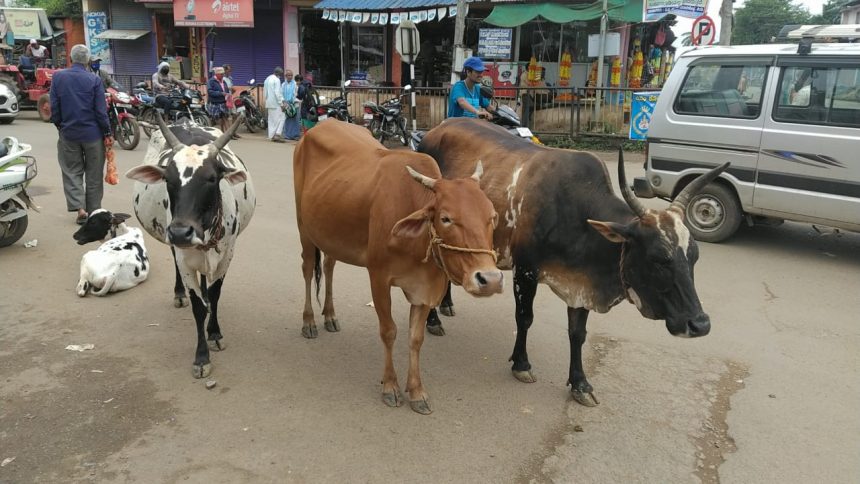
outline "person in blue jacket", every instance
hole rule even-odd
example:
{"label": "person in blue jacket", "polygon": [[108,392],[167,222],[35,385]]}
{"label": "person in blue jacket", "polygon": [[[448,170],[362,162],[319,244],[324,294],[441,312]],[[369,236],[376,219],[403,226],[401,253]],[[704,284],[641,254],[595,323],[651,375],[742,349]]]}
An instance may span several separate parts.
{"label": "person in blue jacket", "polygon": [[448,105],[448,117],[489,117],[488,111],[495,111],[488,100],[480,95],[480,80],[485,69],[483,61],[479,57],[471,56],[463,62],[463,80],[457,82],[452,88]]}

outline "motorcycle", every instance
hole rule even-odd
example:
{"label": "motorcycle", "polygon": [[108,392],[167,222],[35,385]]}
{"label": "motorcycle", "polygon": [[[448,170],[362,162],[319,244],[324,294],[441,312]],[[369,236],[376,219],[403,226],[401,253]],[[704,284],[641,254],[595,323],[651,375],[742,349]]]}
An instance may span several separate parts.
{"label": "motorcycle", "polygon": [[138,145],[140,138],[140,126],[133,112],[140,103],[138,99],[126,93],[112,88],[108,88],[105,93],[111,130],[117,142],[123,149],[132,150]]}
{"label": "motorcycle", "polygon": [[263,130],[267,129],[267,116],[257,104],[251,92],[255,90],[260,86],[255,85],[255,79],[251,79],[248,83],[252,86],[251,90],[242,90],[234,101],[234,103],[237,114],[245,113],[245,124],[247,129],[250,133],[254,133],[258,130]]}
{"label": "motorcycle", "polygon": [[397,97],[385,101],[382,105],[378,105],[374,102],[370,101],[364,103],[364,114],[363,118],[366,126],[380,143],[385,144],[385,141],[391,138],[395,138],[406,147],[410,144],[410,137],[406,129],[407,120],[402,114],[402,103],[401,99],[409,95],[412,86],[407,84],[404,88],[404,93]]}
{"label": "motorcycle", "polygon": [[30,182],[37,174],[36,158],[28,155],[32,148],[27,144],[19,143],[14,137],[7,137],[0,140],[0,247],[5,247],[11,245],[20,239],[24,234],[28,225],[28,219],[27,208],[39,211],[31,197],[27,194],[26,189]]}
{"label": "motorcycle", "polygon": [[211,121],[203,106],[202,97],[199,91],[191,89],[176,89],[167,94],[169,102],[169,106],[166,111],[153,103],[150,108],[145,109],[141,112],[140,121],[145,122],[143,126],[146,134],[151,137],[151,133],[158,129],[157,124],[156,111],[161,112],[164,119],[168,122],[176,123],[183,118],[187,118],[197,125],[205,127],[211,126]]}
{"label": "motorcycle", "polygon": [[[333,99],[328,103],[317,106],[316,109],[318,116],[318,122],[328,118],[332,118],[351,123],[354,121],[348,109],[349,105],[347,101],[347,93],[345,89],[341,95]],[[344,88],[348,87],[351,81],[347,80],[344,84]],[[325,100],[325,96],[319,96],[321,101]]]}

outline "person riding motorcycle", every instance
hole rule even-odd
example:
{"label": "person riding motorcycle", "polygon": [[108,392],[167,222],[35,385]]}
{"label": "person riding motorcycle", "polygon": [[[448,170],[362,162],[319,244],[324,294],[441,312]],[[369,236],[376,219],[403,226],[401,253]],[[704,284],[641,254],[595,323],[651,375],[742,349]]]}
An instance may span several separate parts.
{"label": "person riding motorcycle", "polygon": [[102,80],[105,90],[112,88],[122,92],[123,88],[106,72],[100,69],[101,58],[95,58],[90,61],[90,67],[91,71],[95,74]]}
{"label": "person riding motorcycle", "polygon": [[185,89],[190,88],[187,84],[178,79],[170,73],[170,65],[166,62],[161,62],[158,66],[157,72],[152,75],[152,89],[155,96],[155,103],[158,108],[168,111],[170,107],[170,103],[168,95],[171,91],[178,88]]}
{"label": "person riding motorcycle", "polygon": [[448,117],[489,117],[489,113],[495,110],[488,100],[480,94],[480,80],[485,69],[483,61],[478,57],[472,56],[464,61],[463,66],[462,80],[458,82],[452,87],[448,105]]}

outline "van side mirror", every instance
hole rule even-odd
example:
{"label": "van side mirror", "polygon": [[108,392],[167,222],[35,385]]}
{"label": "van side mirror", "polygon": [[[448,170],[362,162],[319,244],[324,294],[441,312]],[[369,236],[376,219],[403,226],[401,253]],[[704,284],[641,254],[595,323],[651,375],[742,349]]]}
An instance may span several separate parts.
{"label": "van side mirror", "polygon": [[255,83],[255,79],[253,78],[249,80],[249,85],[252,85],[252,87]]}

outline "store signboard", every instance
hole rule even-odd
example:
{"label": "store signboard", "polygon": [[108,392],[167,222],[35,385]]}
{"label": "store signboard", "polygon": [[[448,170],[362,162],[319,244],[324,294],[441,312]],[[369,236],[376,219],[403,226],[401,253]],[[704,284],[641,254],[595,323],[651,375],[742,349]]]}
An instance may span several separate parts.
{"label": "store signboard", "polygon": [[254,27],[254,21],[253,0],[218,0],[214,2],[193,0],[176,0],[173,5],[175,26],[202,27]]}
{"label": "store signboard", "polygon": [[673,14],[680,17],[684,17],[694,19],[706,13],[708,4],[708,0],[645,0],[643,3],[643,21],[648,22],[656,21],[668,14]]}
{"label": "store signboard", "polygon": [[9,30],[13,32],[16,39],[39,39],[42,37],[41,33],[39,15],[39,10],[35,9],[4,8],[4,13],[9,26]]}
{"label": "store signboard", "polygon": [[86,25],[85,35],[87,44],[93,58],[101,58],[101,65],[111,65],[111,59],[110,44],[109,40],[96,38],[96,35],[107,30],[108,26],[107,13],[103,11],[91,11],[85,13]]}
{"label": "store signboard", "polygon": [[659,91],[651,91],[649,92],[634,92],[631,105],[631,114],[629,135],[629,139],[634,140],[646,140],[651,117],[660,93]]}
{"label": "store signboard", "polygon": [[513,30],[508,28],[479,28],[478,49],[478,57],[496,59],[510,59],[512,56],[512,50]]}

